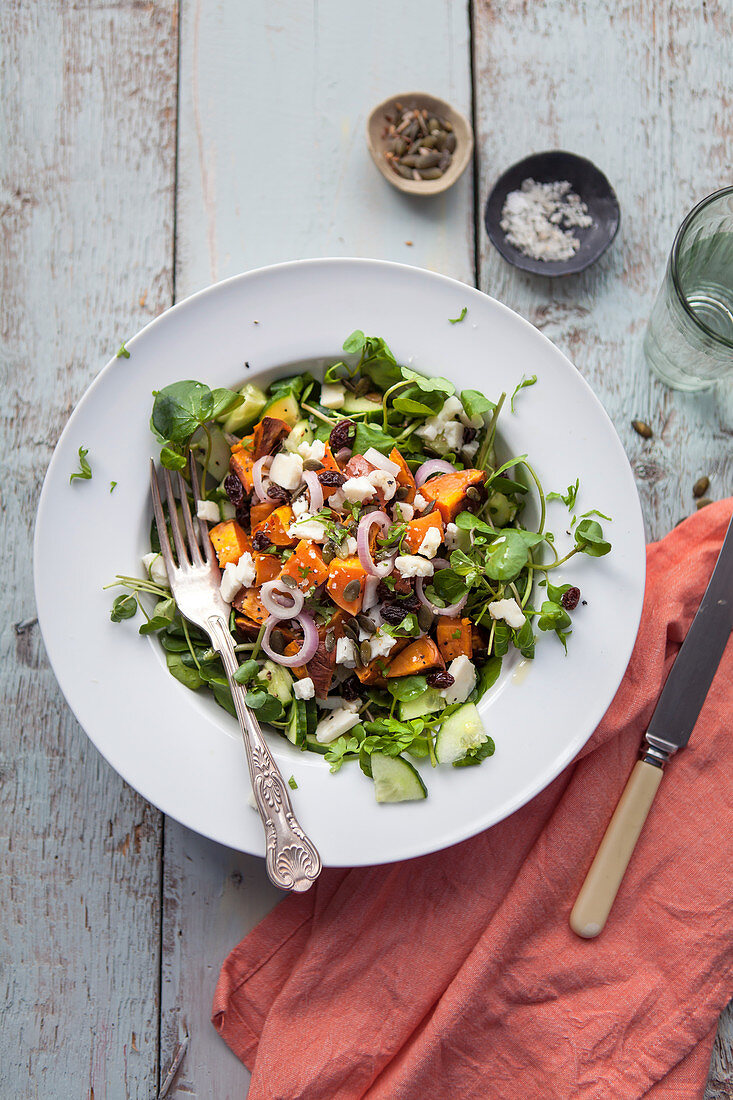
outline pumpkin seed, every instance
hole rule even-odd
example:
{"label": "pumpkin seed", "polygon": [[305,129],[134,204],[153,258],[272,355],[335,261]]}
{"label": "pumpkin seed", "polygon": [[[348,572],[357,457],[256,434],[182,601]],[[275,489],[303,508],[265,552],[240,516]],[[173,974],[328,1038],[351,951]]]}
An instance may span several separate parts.
{"label": "pumpkin seed", "polygon": [[432,136],[434,139],[434,147],[441,151],[444,149],[449,135],[441,129],[434,132]]}
{"label": "pumpkin seed", "polygon": [[409,487],[405,486],[399,486],[396,491],[394,497],[395,501],[404,502],[409,494]]}
{"label": "pumpkin seed", "polygon": [[407,150],[407,142],[400,136],[398,136],[393,140],[392,147],[393,152],[398,156],[402,156]]}
{"label": "pumpkin seed", "polygon": [[367,615],[361,612],[356,616],[356,620],[362,630],[371,635],[376,632],[376,627],[372,619]]}
{"label": "pumpkin seed", "polygon": [[336,555],[333,543],[328,540],[322,546],[321,554],[325,564],[330,564]]}
{"label": "pumpkin seed", "polygon": [[347,602],[351,602],[357,600],[361,591],[361,582],[357,579],[353,579],[344,587],[343,596]]}
{"label": "pumpkin seed", "polygon": [[283,574],[280,578],[282,582],[287,588],[291,589],[295,589],[297,585],[295,578],[288,574]]}
{"label": "pumpkin seed", "polygon": [[396,173],[403,178],[410,179],[413,179],[412,170],[400,164],[395,162],[392,166]]}
{"label": "pumpkin seed", "polygon": [[433,614],[427,607],[421,606],[417,614],[418,624],[423,631],[427,632],[432,625],[433,619]]}
{"label": "pumpkin seed", "polygon": [[475,502],[480,502],[481,498],[481,494],[476,486],[469,486],[466,490],[466,496],[470,499]]}
{"label": "pumpkin seed", "polygon": [[296,491],[292,493],[291,498],[291,503],[298,499],[306,493],[308,489],[308,487],[304,482]]}
{"label": "pumpkin seed", "polygon": [[696,502],[696,508],[699,510],[708,505],[712,503],[712,499],[707,497],[700,498]]}
{"label": "pumpkin seed", "polygon": [[432,180],[441,178],[443,175],[443,170],[439,167],[432,167],[425,169],[419,169],[420,175],[423,180]]}
{"label": "pumpkin seed", "polygon": [[303,466],[304,471],[316,471],[320,470],[324,468],[324,464],[318,460],[312,459],[308,459],[304,461]]}
{"label": "pumpkin seed", "polygon": [[414,158],[414,167],[421,169],[427,169],[435,167],[438,165],[440,158],[440,153],[430,151],[424,154],[421,154]]}
{"label": "pumpkin seed", "polygon": [[333,630],[328,630],[325,635],[324,642],[324,647],[327,653],[331,653],[335,649],[336,643],[335,634]]}
{"label": "pumpkin seed", "polygon": [[710,484],[710,479],[706,476],[701,476],[695,483],[692,490],[693,496],[696,498],[702,498],[709,488]]}
{"label": "pumpkin seed", "polygon": [[428,120],[428,128],[431,133],[437,132],[441,130],[441,124],[435,116],[431,116]]}
{"label": "pumpkin seed", "polygon": [[436,146],[436,140],[433,134],[429,134],[429,135],[421,139],[419,151],[421,153],[427,152],[433,150]]}
{"label": "pumpkin seed", "polygon": [[353,641],[358,644],[359,638],[358,623],[357,625],[353,619],[343,624],[344,633]]}
{"label": "pumpkin seed", "polygon": [[443,129],[451,134],[453,131],[452,123],[451,125],[448,121],[443,121]]}
{"label": "pumpkin seed", "polygon": [[434,500],[431,500],[423,510],[422,509],[421,515],[424,516],[430,514],[434,510],[436,505]]}
{"label": "pumpkin seed", "polygon": [[631,421],[631,425],[638,435],[646,439],[653,437],[653,430],[647,423],[639,419]]}
{"label": "pumpkin seed", "polygon": [[[450,132],[449,133],[445,143],[445,149],[451,153],[455,151],[457,142],[456,141],[456,137],[454,133]],[[446,124],[446,129],[451,129]]]}
{"label": "pumpkin seed", "polygon": [[359,653],[362,661],[365,665],[369,663],[371,659],[371,644],[366,640],[361,643],[359,649]]}
{"label": "pumpkin seed", "polygon": [[418,156],[413,154],[409,154],[402,157],[400,161],[400,164],[406,167],[413,168],[417,167]]}

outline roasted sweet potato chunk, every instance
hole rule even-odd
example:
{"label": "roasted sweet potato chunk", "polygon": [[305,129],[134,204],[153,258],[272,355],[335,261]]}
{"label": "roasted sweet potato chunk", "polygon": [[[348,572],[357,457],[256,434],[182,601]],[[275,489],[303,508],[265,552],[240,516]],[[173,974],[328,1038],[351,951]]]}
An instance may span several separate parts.
{"label": "roasted sweet potato chunk", "polygon": [[444,661],[436,644],[429,637],[422,637],[411,643],[396,657],[389,662],[384,675],[388,678],[418,674],[431,669],[444,667]]}
{"label": "roasted sweet potato chunk", "polygon": [[236,521],[230,520],[219,523],[209,531],[209,536],[216,552],[219,564],[222,569],[229,563],[236,563],[246,551],[251,550],[251,545],[248,535]]}
{"label": "roasted sweet potato chunk", "polygon": [[473,625],[470,619],[466,618],[461,619],[455,618],[440,617],[436,629],[436,636],[437,644],[444,661],[448,663],[457,657],[463,655],[471,658],[473,654],[472,633]]}
{"label": "roasted sweet potato chunk", "polygon": [[253,436],[254,456],[255,460],[267,455],[273,454],[284,437],[288,435],[291,429],[287,423],[279,418],[264,416],[260,422],[255,426]]}
{"label": "roasted sweet potato chunk", "polygon": [[444,534],[444,525],[440,512],[436,509],[432,512],[408,522],[403,542],[412,554],[417,553],[427,532],[431,528],[438,528],[442,542]]}
{"label": "roasted sweet potato chunk", "polygon": [[360,610],[363,602],[366,573],[357,555],[344,558],[334,558],[329,567],[329,572],[326,588],[331,598],[340,608],[353,615],[357,614]]}
{"label": "roasted sweet potato chunk", "polygon": [[[481,470],[467,469],[437,476],[428,480],[420,488],[420,494],[428,501],[434,501],[445,523],[450,522],[463,510],[475,510],[478,503],[485,498],[486,493],[484,485],[485,475]],[[478,495],[478,500],[474,500],[466,493],[469,488],[475,489]]]}
{"label": "roasted sweet potato chunk", "polygon": [[412,504],[416,494],[416,487],[414,478],[404,458],[396,448],[393,448],[389,455],[389,459],[400,467],[400,471],[397,475],[398,486],[403,487],[407,489],[407,494],[404,499],[406,503]]}
{"label": "roasted sweet potato chunk", "polygon": [[294,521],[293,511],[288,504],[275,508],[265,521],[255,526],[253,523],[253,534],[257,531],[263,531],[274,545],[280,547],[294,547],[299,540],[289,534],[289,527]]}
{"label": "roasted sweet potato chunk", "polygon": [[299,588],[305,592],[323,583],[329,575],[329,570],[323,559],[319,546],[307,540],[301,540],[298,544],[294,553],[283,567],[281,575],[292,577]]}

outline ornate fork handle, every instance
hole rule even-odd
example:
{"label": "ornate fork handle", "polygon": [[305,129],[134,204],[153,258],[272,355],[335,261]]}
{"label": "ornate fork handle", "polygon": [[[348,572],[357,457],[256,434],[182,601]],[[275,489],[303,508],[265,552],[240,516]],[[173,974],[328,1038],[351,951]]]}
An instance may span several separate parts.
{"label": "ornate fork handle", "polygon": [[258,721],[245,702],[245,689],[233,679],[238,664],[228,626],[221,615],[215,614],[208,617],[208,627],[213,646],[220,653],[228,679],[234,704],[242,731],[254,796],[265,828],[266,840],[266,865],[270,879],[280,888],[300,892],[307,890],[320,873],[322,866],[319,854],[300,826],[294,814],[286,783],[273,758],[262,734]]}

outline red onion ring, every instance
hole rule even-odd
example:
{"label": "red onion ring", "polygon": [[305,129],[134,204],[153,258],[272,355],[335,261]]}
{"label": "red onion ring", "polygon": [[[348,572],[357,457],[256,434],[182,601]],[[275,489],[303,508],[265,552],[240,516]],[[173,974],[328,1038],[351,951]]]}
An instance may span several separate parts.
{"label": "red onion ring", "polygon": [[268,469],[273,460],[273,456],[266,455],[255,461],[252,470],[254,494],[259,501],[264,501],[267,496],[267,492],[264,486],[263,479],[263,473]]}
{"label": "red onion ring", "polygon": [[282,620],[278,620],[272,617],[267,621],[261,644],[262,648],[271,660],[285,667],[295,667],[304,665],[313,658],[317,651],[319,643],[318,631],[313,618],[310,614],[304,612],[292,618],[299,623],[303,631],[303,641],[299,652],[290,656],[276,652],[270,645],[270,637],[273,629],[277,627]]}
{"label": "red onion ring", "polygon": [[[468,593],[457,602],[446,607],[439,607],[431,602],[425,595],[423,589],[423,584],[424,578],[416,577],[415,592],[422,604],[428,608],[434,614],[444,616],[452,616],[458,614],[464,607],[468,597]],[[445,568],[449,568],[450,564],[446,559],[438,558],[433,558],[432,563],[435,571]]]}
{"label": "red onion ring", "polygon": [[[279,577],[262,584],[260,591],[260,600],[270,615],[276,619],[288,619],[298,615],[302,610],[304,602],[304,593],[298,588],[291,589],[286,586]],[[288,597],[290,602],[285,606],[277,597]]]}
{"label": "red onion ring", "polygon": [[430,459],[421,465],[417,470],[414,476],[416,485],[419,489],[433,474],[456,472],[456,468],[450,463],[441,459]]}
{"label": "red onion ring", "polygon": [[318,479],[317,473],[311,469],[303,472],[303,479],[308,487],[310,512],[314,514],[322,508],[324,500],[322,487]]}
{"label": "red onion ring", "polygon": [[361,518],[357,529],[357,551],[361,565],[369,575],[380,578],[387,576],[392,571],[396,554],[390,555],[390,558],[377,564],[373,560],[369,543],[370,532],[373,525],[378,525],[383,534],[391,526],[391,522],[386,513],[378,511],[368,513]]}

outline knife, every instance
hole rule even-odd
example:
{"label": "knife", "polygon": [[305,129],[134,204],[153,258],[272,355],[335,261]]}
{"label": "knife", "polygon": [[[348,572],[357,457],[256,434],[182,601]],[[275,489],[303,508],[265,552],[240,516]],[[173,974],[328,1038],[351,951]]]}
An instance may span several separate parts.
{"label": "knife", "polygon": [[570,914],[570,928],[583,939],[595,938],[603,929],[663,775],[664,766],[673,754],[687,745],[733,628],[733,522],[732,518],[712,575],[694,619],[665,683],[645,736],[646,745],[642,745],[642,758],[636,763]]}

